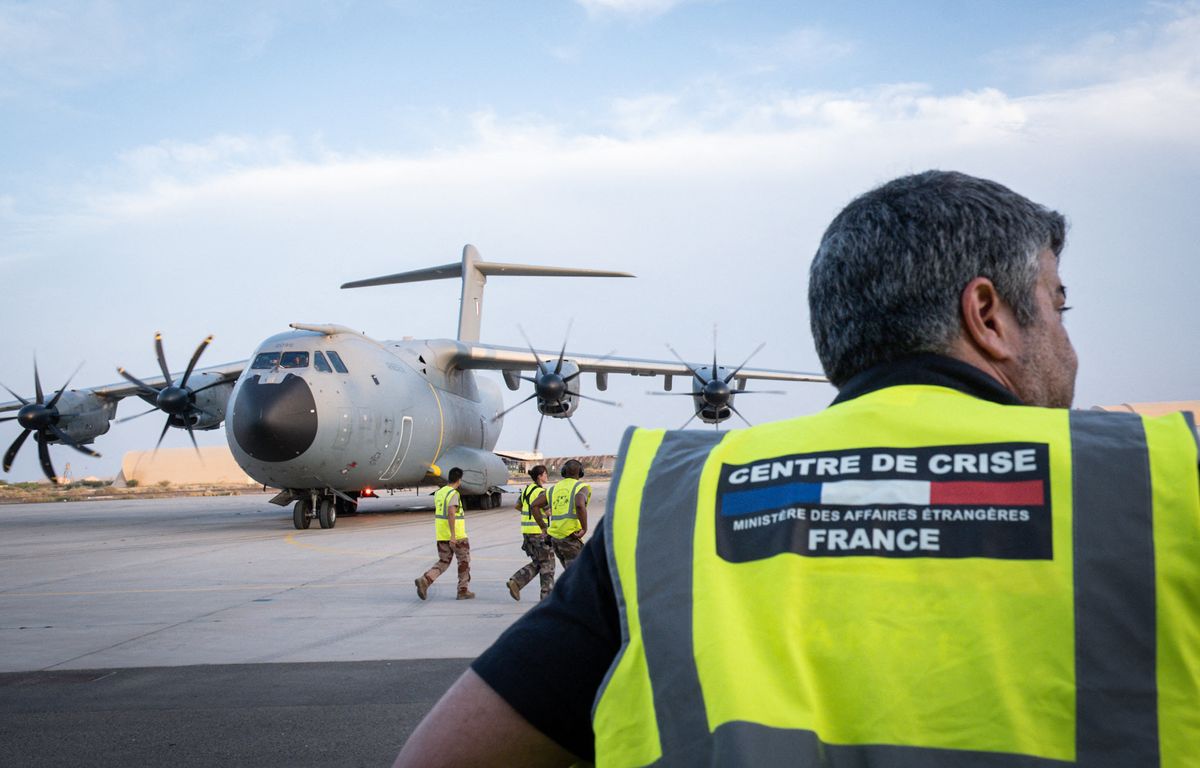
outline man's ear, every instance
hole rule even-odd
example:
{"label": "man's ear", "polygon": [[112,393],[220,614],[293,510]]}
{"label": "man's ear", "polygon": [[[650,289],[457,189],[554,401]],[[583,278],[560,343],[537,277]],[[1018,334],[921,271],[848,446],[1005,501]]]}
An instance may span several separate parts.
{"label": "man's ear", "polygon": [[1001,297],[989,278],[977,277],[970,282],[962,292],[960,304],[965,337],[980,354],[991,361],[1007,361],[1015,358],[1018,352],[1019,326],[1011,309]]}

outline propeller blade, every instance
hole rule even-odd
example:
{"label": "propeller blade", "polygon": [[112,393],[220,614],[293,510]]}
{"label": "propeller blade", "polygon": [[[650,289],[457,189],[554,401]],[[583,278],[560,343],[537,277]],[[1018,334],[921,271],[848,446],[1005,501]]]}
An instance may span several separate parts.
{"label": "propeller blade", "polygon": [[651,391],[647,391],[646,394],[653,396],[682,396],[693,397],[697,395],[697,393],[691,392],[673,392]]}
{"label": "propeller blade", "polygon": [[545,413],[540,416],[537,430],[535,434],[535,441],[533,446],[533,450],[536,454],[538,447],[540,440],[540,436],[545,417]]}
{"label": "propeller blade", "polygon": [[732,390],[731,396],[735,395],[756,394],[764,394],[783,395],[788,394],[784,391],[780,390]]}
{"label": "propeller blade", "polygon": [[14,441],[4,455],[3,460],[3,469],[6,473],[10,470],[16,456],[23,444],[30,434],[30,430],[25,429]]}
{"label": "propeller blade", "polygon": [[21,405],[29,405],[30,403],[5,385],[0,382],[0,387],[2,387],[7,391],[15,398],[23,404]]}
{"label": "propeller blade", "polygon": [[598,402],[604,404],[620,407],[621,403],[617,401],[610,401],[579,393],[574,393],[574,396],[586,400]]}
{"label": "propeller blade", "polygon": [[736,375],[743,368],[747,365],[751,358],[752,358],[765,346],[765,342],[763,342],[749,354],[745,360],[732,372],[725,377],[724,383],[728,384]]}
{"label": "propeller blade", "polygon": [[185,424],[186,430],[192,442],[197,455],[203,464],[203,459],[200,451],[192,428],[190,424]]}
{"label": "propeller blade", "polygon": [[193,395],[223,384],[228,383],[225,379],[223,379],[191,391]]}
{"label": "propeller blade", "polygon": [[713,329],[713,346],[714,350],[713,355],[713,363],[711,373],[712,378],[716,378],[718,374],[717,353],[717,326],[714,322]]}
{"label": "propeller blade", "polygon": [[145,393],[153,396],[157,395],[159,391],[150,386],[131,374],[125,368],[117,367],[118,374],[141,389]]}
{"label": "propeller blade", "polygon": [[148,415],[157,411],[157,408],[152,408],[136,415],[114,419],[114,423],[123,423]]}
{"label": "propeller blade", "polygon": [[44,473],[51,482],[57,485],[59,481],[54,468],[51,462],[47,445],[43,440],[38,439],[38,451],[40,463]]}
{"label": "propeller blade", "polygon": [[573,319],[568,322],[567,330],[564,334],[564,340],[555,368],[554,373],[561,374],[562,365],[565,355],[565,350],[573,323]]}
{"label": "propeller blade", "polygon": [[164,352],[161,331],[155,334],[155,346],[157,359],[166,382],[166,386],[173,386],[173,382],[170,375],[166,361]]}
{"label": "propeller blade", "polygon": [[538,367],[539,374],[545,374],[547,371],[546,367],[529,339],[522,326],[518,325],[518,328],[522,336],[534,357]]}
{"label": "propeller blade", "polygon": [[748,426],[753,426],[738,410],[730,401],[727,406]]}
{"label": "propeller blade", "polygon": [[36,403],[41,404],[45,402],[38,369],[37,362],[35,356],[34,361],[35,385]]}
{"label": "propeller blade", "polygon": [[20,417],[16,416],[12,416],[14,417],[6,417],[0,418],[0,423],[16,420]]}
{"label": "propeller blade", "polygon": [[[596,359],[596,363],[602,362],[610,358],[617,353],[615,349]],[[579,370],[574,373],[564,378],[564,383],[568,383],[581,375],[585,371]]]}
{"label": "propeller blade", "polygon": [[198,360],[208,345],[212,342],[213,336],[211,334],[203,340],[197,348],[191,359],[179,384],[180,387],[186,387],[186,383],[194,368]]}
{"label": "propeller blade", "polygon": [[527,381],[536,385],[538,383],[538,379],[528,376],[520,375],[517,377],[521,380]]}
{"label": "propeller blade", "polygon": [[521,405],[538,396],[535,393],[524,399],[493,417],[492,421],[493,423],[499,420],[505,415]]}
{"label": "propeller blade", "polygon": [[685,429],[697,416],[697,413],[693,412],[693,414],[686,420],[682,426],[677,429],[681,430]]}
{"label": "propeller blade", "polygon": [[[608,353],[596,359],[596,363],[602,362],[610,358],[616,354],[617,350],[613,349]],[[584,373],[584,370],[580,370],[564,378],[564,383],[568,383]]]}
{"label": "propeller blade", "polygon": [[82,453],[100,459],[101,455],[95,451],[86,447],[75,441],[55,425],[51,425],[48,429],[61,443],[69,446]]}
{"label": "propeller blade", "polygon": [[684,360],[670,344],[666,344],[668,349],[685,368],[702,384],[706,384],[708,380],[703,377],[688,363]]}
{"label": "propeller blade", "polygon": [[57,392],[47,405],[48,408],[53,408],[57,403],[69,385],[70,382],[82,367],[83,363],[80,363],[61,388]]}
{"label": "propeller blade", "polygon": [[590,449],[589,445],[578,429],[574,426],[572,417],[567,417],[567,421],[569,425],[572,429],[580,441],[585,448]]}
{"label": "propeller blade", "polygon": [[171,420],[169,416],[165,423],[159,438],[156,444],[153,455],[156,455],[157,451],[161,445],[161,443],[165,437],[165,436],[171,425]]}

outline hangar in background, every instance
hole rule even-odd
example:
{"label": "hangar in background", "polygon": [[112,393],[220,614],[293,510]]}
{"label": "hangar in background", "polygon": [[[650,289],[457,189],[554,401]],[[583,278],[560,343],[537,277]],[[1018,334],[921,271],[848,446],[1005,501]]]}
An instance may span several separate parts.
{"label": "hangar in background", "polygon": [[113,482],[114,487],[126,487],[131,480],[142,486],[166,482],[176,485],[241,485],[254,486],[259,485],[244,472],[236,462],[227,445],[201,447],[198,453],[193,447],[181,448],[159,449],[156,456],[155,451],[130,451],[123,456],[121,470]]}

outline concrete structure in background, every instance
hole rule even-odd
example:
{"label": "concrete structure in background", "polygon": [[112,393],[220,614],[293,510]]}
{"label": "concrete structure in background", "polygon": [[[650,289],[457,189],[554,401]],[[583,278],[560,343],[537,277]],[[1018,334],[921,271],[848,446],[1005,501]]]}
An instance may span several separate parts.
{"label": "concrete structure in background", "polygon": [[152,451],[129,451],[122,457],[122,469],[113,482],[114,487],[126,487],[130,481],[136,481],[138,485],[153,485],[165,481],[175,485],[258,485],[237,464],[229,448],[225,445],[201,447],[198,454],[194,447],[161,449],[156,454]]}

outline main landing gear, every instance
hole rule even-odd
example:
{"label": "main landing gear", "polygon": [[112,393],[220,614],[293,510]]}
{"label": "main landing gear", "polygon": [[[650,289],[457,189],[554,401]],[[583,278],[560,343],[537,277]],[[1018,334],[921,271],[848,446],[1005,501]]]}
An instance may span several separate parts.
{"label": "main landing gear", "polygon": [[329,529],[335,527],[339,514],[355,514],[357,510],[357,500],[349,501],[333,493],[313,491],[310,495],[296,501],[293,508],[293,523],[295,528],[299,530],[308,529],[314,518],[318,521],[322,529]]}
{"label": "main landing gear", "polygon": [[462,499],[467,510],[486,510],[498,508],[502,502],[502,494],[499,490],[480,495],[464,495]]}

